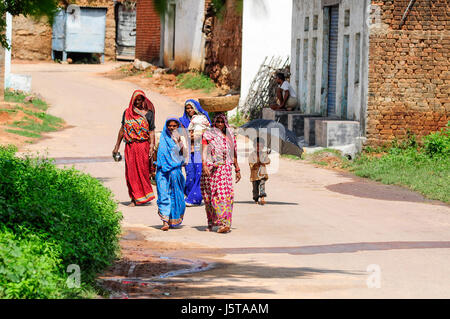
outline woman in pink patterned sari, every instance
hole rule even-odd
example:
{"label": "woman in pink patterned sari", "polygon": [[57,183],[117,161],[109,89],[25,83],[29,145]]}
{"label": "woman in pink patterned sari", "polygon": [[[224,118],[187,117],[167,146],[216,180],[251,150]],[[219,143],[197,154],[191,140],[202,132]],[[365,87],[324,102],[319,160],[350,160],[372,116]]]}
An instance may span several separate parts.
{"label": "woman in pink patterned sari", "polygon": [[221,113],[216,115],[212,122],[212,127],[203,134],[203,150],[202,154],[203,172],[201,179],[201,189],[208,221],[207,231],[211,231],[214,226],[220,226],[217,232],[222,233],[229,232],[231,228],[234,194],[232,176],[232,167],[235,166],[236,176],[236,183],[241,179],[240,171],[237,160],[237,149],[235,137],[228,124],[227,117]]}

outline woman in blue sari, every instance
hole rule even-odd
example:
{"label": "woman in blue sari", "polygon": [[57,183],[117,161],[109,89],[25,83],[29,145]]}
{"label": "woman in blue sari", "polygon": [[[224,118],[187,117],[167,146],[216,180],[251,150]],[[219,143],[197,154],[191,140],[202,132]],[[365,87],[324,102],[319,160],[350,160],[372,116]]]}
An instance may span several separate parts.
{"label": "woman in blue sari", "polygon": [[180,168],[184,165],[185,160],[182,154],[185,146],[181,137],[177,130],[180,126],[180,122],[174,118],[169,118],[166,122],[160,138],[157,156],[157,164],[156,179],[158,199],[157,198],[158,213],[163,223],[162,230],[167,231],[169,228],[177,226],[182,223],[185,211],[184,191],[185,185],[185,179]]}
{"label": "woman in blue sari", "polygon": [[[188,136],[191,136],[191,141],[190,145],[192,145],[189,161],[185,167],[186,177],[186,185],[184,190],[186,206],[196,206],[201,204],[203,199],[200,187],[200,183],[202,172],[201,137],[198,141],[194,141],[192,135],[188,134]],[[210,124],[211,122],[208,113],[203,109],[198,101],[191,99],[185,102],[185,108],[184,115],[179,119],[184,128],[188,129],[190,123],[193,116],[201,114],[205,116]]]}

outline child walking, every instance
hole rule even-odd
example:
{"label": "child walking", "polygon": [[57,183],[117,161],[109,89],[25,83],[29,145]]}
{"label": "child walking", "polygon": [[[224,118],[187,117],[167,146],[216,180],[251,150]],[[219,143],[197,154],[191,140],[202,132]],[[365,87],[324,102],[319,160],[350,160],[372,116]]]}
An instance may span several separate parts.
{"label": "child walking", "polygon": [[268,179],[268,173],[267,175],[266,165],[270,164],[270,160],[268,155],[268,151],[264,147],[264,140],[258,136],[255,141],[255,150],[250,154],[249,159],[249,163],[251,172],[250,177],[250,181],[252,182],[253,190],[253,199],[256,204],[265,205],[265,197],[267,196],[265,190],[265,184]]}

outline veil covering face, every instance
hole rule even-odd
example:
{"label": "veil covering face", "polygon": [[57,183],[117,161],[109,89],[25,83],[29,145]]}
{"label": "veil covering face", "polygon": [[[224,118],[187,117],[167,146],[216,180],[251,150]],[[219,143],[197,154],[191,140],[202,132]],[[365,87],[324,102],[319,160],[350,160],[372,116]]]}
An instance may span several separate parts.
{"label": "veil covering face", "polygon": [[[155,118],[155,109],[153,103],[146,97],[145,93],[141,90],[136,90],[133,94],[130,101],[129,105],[125,112],[124,125],[124,137],[127,142],[148,140],[149,136],[149,129],[150,127],[145,115],[150,111],[153,113],[153,117]],[[134,106],[135,101],[138,96],[142,96],[144,99],[144,108],[140,110]]]}

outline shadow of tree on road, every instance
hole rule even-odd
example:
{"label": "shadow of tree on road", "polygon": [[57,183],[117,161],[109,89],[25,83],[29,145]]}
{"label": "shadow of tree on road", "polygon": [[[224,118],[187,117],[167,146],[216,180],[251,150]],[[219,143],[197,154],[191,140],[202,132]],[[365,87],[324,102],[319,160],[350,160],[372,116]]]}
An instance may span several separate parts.
{"label": "shadow of tree on road", "polygon": [[[290,205],[294,206],[295,205],[300,205],[297,203],[286,202],[272,201],[267,201],[265,205]],[[256,206],[255,202],[253,201],[236,201],[233,203],[238,204],[250,204],[254,206]]]}

